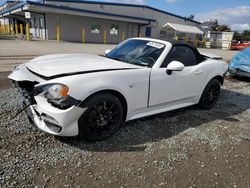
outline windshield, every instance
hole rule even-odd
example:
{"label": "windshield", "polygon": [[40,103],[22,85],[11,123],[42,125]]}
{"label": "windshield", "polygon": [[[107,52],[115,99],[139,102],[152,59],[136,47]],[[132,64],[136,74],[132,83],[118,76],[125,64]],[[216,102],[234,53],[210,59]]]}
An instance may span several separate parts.
{"label": "windshield", "polygon": [[132,39],[120,44],[106,55],[106,57],[116,60],[131,64],[133,64],[143,66],[149,66],[147,67],[153,66],[153,65],[157,60],[165,48],[165,45],[157,42],[150,41],[144,40],[140,40]]}

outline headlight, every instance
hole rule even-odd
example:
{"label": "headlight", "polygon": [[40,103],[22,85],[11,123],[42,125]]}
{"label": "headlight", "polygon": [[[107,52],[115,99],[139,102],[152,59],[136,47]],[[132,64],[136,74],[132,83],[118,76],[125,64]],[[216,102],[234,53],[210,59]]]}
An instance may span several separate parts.
{"label": "headlight", "polygon": [[60,84],[55,84],[48,88],[48,93],[47,97],[49,98],[56,99],[60,99],[68,96],[68,94],[69,88],[67,86]]}
{"label": "headlight", "polygon": [[47,84],[49,85],[45,85],[35,88],[33,95],[38,95],[42,93],[44,93],[44,97],[46,98],[49,103],[56,107],[60,109],[66,109],[74,105],[76,105],[80,102],[76,100],[75,100],[71,97],[68,94],[69,90],[68,86],[61,84]]}
{"label": "headlight", "polygon": [[60,109],[65,109],[69,108],[73,106],[78,106],[81,102],[81,100],[78,100],[68,95],[69,89],[69,87],[63,84],[60,84],[56,83],[54,84],[50,84],[39,86],[34,89],[33,94],[35,96],[41,94],[43,94],[47,101],[49,103],[55,107],[59,108]]}

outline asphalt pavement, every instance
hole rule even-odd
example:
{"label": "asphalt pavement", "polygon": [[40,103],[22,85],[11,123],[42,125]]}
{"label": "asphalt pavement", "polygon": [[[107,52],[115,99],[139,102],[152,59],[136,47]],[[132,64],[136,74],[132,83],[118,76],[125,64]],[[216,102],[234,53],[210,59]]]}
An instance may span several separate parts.
{"label": "asphalt pavement", "polygon": [[[55,41],[25,41],[16,39],[6,38],[0,38],[0,72],[8,72],[13,70],[15,66],[20,65],[18,64],[24,63],[36,57],[43,55],[53,54],[72,53],[78,53],[99,54],[104,54],[105,50],[114,48],[116,45],[92,44],[86,44],[66,42],[62,42],[58,43]],[[199,51],[214,54],[223,57],[224,60],[228,62],[237,51],[229,51],[217,49],[198,49]]]}

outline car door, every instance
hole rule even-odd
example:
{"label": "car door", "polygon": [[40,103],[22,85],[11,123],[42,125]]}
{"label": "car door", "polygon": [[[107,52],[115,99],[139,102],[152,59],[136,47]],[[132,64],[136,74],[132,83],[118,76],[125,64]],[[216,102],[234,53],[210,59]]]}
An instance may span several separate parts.
{"label": "car door", "polygon": [[[165,106],[165,107],[178,105],[182,106],[186,106],[196,102],[199,96],[200,88],[203,87],[203,83],[205,78],[205,75],[197,61],[197,56],[193,49],[188,46],[177,45],[179,46],[173,46],[171,50],[163,62],[160,68],[153,68],[151,73],[150,82],[150,86],[149,107]],[[167,75],[167,65],[173,61],[179,61],[185,65],[184,70],[180,71],[173,71],[171,75]]]}

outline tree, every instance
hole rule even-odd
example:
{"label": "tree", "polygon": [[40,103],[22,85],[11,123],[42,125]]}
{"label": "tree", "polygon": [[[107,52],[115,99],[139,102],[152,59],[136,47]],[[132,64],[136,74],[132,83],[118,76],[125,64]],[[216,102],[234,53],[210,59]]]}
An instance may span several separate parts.
{"label": "tree", "polygon": [[221,31],[231,32],[231,28],[229,26],[225,25],[220,25],[218,30]]}
{"label": "tree", "polygon": [[246,30],[242,32],[241,36],[241,40],[246,41],[250,41],[250,30]]}
{"label": "tree", "polygon": [[235,33],[234,31],[234,35],[233,40],[241,41],[242,40],[241,35],[240,33],[236,31]]}
{"label": "tree", "polygon": [[211,31],[217,31],[218,23],[218,22],[217,18],[214,22],[213,26],[211,27]]}
{"label": "tree", "polygon": [[215,20],[214,24],[211,29],[212,31],[225,32],[231,31],[231,28],[228,26],[223,24],[219,24],[218,21],[219,20]]}
{"label": "tree", "polygon": [[191,16],[187,17],[188,20],[194,20],[194,15],[189,15]]}
{"label": "tree", "polygon": [[230,32],[231,30],[231,28],[229,26],[225,25],[218,25],[217,27],[217,31],[222,32]]}

